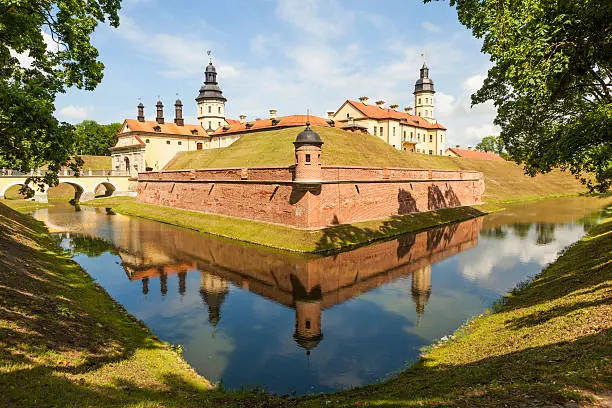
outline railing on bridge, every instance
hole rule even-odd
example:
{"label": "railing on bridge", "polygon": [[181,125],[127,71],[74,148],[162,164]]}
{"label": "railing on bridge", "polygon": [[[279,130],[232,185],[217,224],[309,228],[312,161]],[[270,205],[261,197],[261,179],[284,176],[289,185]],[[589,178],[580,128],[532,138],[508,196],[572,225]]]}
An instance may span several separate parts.
{"label": "railing on bridge", "polygon": [[[80,170],[79,177],[111,177],[109,176],[118,177],[126,177],[131,175],[128,171],[122,170],[97,170],[85,169],[87,170]],[[0,177],[19,177],[42,176],[45,174],[45,170],[39,169],[33,170],[29,172],[24,172],[11,169],[2,168],[0,171]],[[75,177],[76,175],[73,170],[65,169],[58,172],[58,177]]]}

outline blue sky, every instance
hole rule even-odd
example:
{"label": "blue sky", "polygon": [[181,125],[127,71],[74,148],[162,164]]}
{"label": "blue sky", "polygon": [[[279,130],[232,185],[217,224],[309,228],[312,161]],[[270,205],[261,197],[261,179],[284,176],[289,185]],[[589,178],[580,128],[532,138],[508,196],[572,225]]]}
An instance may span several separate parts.
{"label": "blue sky", "polygon": [[211,1],[123,0],[120,28],[114,29],[100,25],[94,36],[94,42],[106,67],[104,80],[94,92],[71,90],[57,98],[57,118],[73,123],[86,119],[107,123],[135,117],[138,100],[142,99],[147,117],[152,119],[157,96],[164,102],[166,119],[173,119],[173,105],[177,92],[183,102],[186,121],[195,123],[196,105],[194,99],[203,80],[203,70],[208,61],[205,50],[212,49],[220,85],[227,99],[227,117],[236,118],[244,112],[250,118],[267,117],[269,108],[278,109],[278,115],[304,113],[308,108],[314,115],[325,116],[326,111],[336,109],[347,99],[369,96],[372,100],[384,99],[388,104],[413,105],[413,92],[424,52],[437,90],[436,118],[448,128],[449,144],[475,144],[484,136],[499,132],[493,127],[494,109],[491,104],[470,108],[469,95],[480,86],[490,64],[487,56],[480,52],[481,43],[457,22],[455,10],[444,1],[424,4],[420,1],[322,0],[225,0]]}

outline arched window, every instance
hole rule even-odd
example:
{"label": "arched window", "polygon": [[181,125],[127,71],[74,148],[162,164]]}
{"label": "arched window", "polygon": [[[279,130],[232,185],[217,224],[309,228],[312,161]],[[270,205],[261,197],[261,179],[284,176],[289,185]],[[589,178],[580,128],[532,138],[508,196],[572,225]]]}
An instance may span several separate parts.
{"label": "arched window", "polygon": [[218,107],[218,113],[221,114],[221,107]]}
{"label": "arched window", "polygon": [[212,108],[209,104],[208,109],[208,113],[211,113],[211,110]]}

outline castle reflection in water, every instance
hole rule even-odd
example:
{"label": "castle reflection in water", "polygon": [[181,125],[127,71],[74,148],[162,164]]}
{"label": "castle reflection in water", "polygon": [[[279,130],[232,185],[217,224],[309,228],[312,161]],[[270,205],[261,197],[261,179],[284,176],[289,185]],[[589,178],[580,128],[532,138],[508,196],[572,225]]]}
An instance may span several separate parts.
{"label": "castle reflection in water", "polygon": [[[208,310],[208,321],[215,328],[222,317],[223,304],[230,293],[230,283],[291,308],[295,310],[295,341],[309,353],[323,338],[321,321],[324,310],[401,277],[411,276],[411,294],[419,319],[426,311],[426,306],[431,293],[431,265],[477,245],[483,218],[474,219],[414,234],[408,234],[394,240],[362,247],[330,256],[301,256],[289,253],[265,250],[225,240],[221,240],[166,225],[113,214],[103,217],[87,208],[80,216],[79,233],[83,236],[96,236],[111,242],[122,261],[122,265],[130,281],[141,281],[143,295],[158,289],[162,295],[167,295],[169,279],[177,279],[179,295],[183,295],[192,288],[186,287],[188,273],[200,273],[199,293]],[[60,229],[75,231],[74,225],[69,228],[62,223],[61,215],[49,212],[46,222]]]}

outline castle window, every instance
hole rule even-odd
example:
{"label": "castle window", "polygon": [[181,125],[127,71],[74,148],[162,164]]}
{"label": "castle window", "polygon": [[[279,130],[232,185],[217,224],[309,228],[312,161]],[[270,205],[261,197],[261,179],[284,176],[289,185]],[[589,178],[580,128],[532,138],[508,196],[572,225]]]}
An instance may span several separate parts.
{"label": "castle window", "polygon": [[203,110],[201,106],[200,107],[200,114],[204,113],[203,112]]}
{"label": "castle window", "polygon": [[377,133],[377,128],[375,125],[374,130],[374,134],[376,137]]}
{"label": "castle window", "polygon": [[443,153],[441,149],[440,151],[440,155],[444,154]]}
{"label": "castle window", "polygon": [[178,145],[182,145],[182,141],[178,141]]}
{"label": "castle window", "polygon": [[311,322],[308,318],[305,322],[305,327],[306,329],[310,329],[311,327]]}
{"label": "castle window", "polygon": [[145,143],[150,143],[150,139],[145,139]]}
{"label": "castle window", "polygon": [[430,134],[429,137],[429,141],[432,142],[433,142],[433,135]]}
{"label": "castle window", "polygon": [[429,155],[433,155],[433,151],[431,150],[429,150]]}
{"label": "castle window", "polygon": [[157,125],[153,127],[154,131],[157,132],[161,132],[161,127],[158,125]]}
{"label": "castle window", "polygon": [[210,106],[208,106],[208,113],[212,113],[211,112],[212,107]]}
{"label": "castle window", "polygon": [[221,125],[221,122],[218,122],[218,127],[222,126]]}
{"label": "castle window", "polygon": [[428,103],[428,98],[425,98],[425,103]]}
{"label": "castle window", "polygon": [[218,107],[218,113],[221,114],[221,107]]}
{"label": "castle window", "polygon": [[410,139],[413,140],[413,132],[410,132]]}
{"label": "castle window", "polygon": [[397,129],[393,128],[393,136],[395,136],[396,130]]}
{"label": "castle window", "polygon": [[380,135],[382,138],[383,134],[383,128],[381,125],[380,130]]}
{"label": "castle window", "polygon": [[198,150],[202,150],[203,146],[203,144],[201,143],[197,143],[196,145],[196,149]]}
{"label": "castle window", "polygon": [[208,128],[211,129],[212,128],[211,121],[209,121],[208,124]]}
{"label": "castle window", "polygon": [[421,98],[419,98],[419,102],[417,103],[421,104]]}
{"label": "castle window", "polygon": [[198,130],[196,129],[192,129],[191,131],[192,135],[196,135],[198,134]]}
{"label": "castle window", "polygon": [[305,157],[305,161],[306,163],[310,163],[311,161],[311,159],[310,154],[306,154]]}
{"label": "castle window", "polygon": [[351,117],[350,116],[348,112],[346,115],[347,119]]}
{"label": "castle window", "polygon": [[171,143],[170,139],[169,141],[168,139],[166,142],[167,145],[170,145]]}
{"label": "castle window", "polygon": [[418,142],[420,142],[421,141],[420,134],[416,135],[418,136]]}
{"label": "castle window", "polygon": [[406,138],[406,131],[404,131],[403,134],[403,139],[405,142]]}

